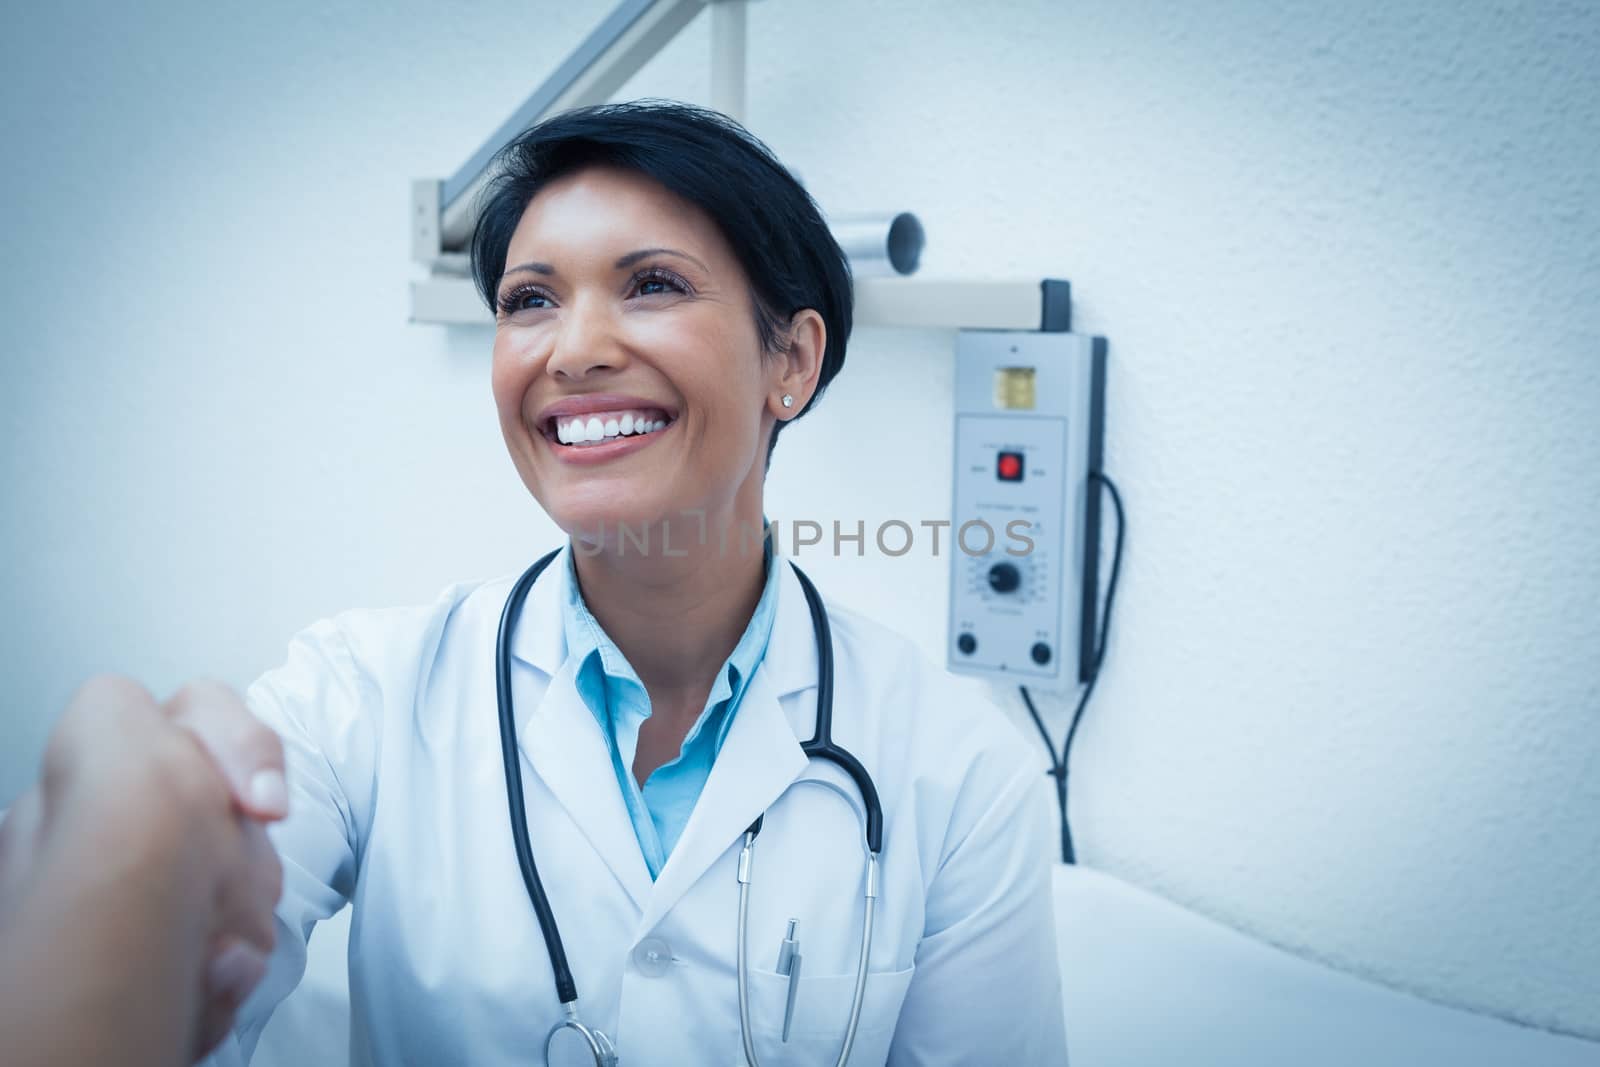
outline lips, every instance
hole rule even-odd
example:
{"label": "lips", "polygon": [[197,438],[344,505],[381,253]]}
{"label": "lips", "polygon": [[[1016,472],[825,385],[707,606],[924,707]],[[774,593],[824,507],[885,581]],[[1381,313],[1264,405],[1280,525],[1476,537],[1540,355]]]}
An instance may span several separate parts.
{"label": "lips", "polygon": [[561,442],[546,435],[546,442],[557,460],[563,463],[580,466],[602,463],[649,447],[665,434],[670,433],[673,424],[668,423],[662,428],[634,434],[620,434],[595,441]]}
{"label": "lips", "polygon": [[596,393],[564,397],[545,406],[531,425],[545,440],[557,458],[564,462],[582,465],[602,462],[647,447],[679,418],[677,406],[637,395]]}

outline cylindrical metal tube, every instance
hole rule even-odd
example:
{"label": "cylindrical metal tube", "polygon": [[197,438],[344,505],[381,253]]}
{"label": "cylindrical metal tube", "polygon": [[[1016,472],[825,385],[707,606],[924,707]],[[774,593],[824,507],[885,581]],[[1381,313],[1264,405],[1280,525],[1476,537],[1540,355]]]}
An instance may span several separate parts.
{"label": "cylindrical metal tube", "polygon": [[909,275],[917,270],[924,245],[924,230],[918,218],[909,211],[890,215],[851,215],[828,218],[829,227],[848,259],[853,274],[857,277],[894,274]]}

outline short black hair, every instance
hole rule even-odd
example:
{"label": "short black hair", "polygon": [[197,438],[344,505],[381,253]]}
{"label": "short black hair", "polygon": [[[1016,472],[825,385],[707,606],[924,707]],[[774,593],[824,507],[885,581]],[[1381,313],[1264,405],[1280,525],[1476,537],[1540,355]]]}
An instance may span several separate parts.
{"label": "short black hair", "polygon": [[[641,173],[705,212],[721,230],[749,279],[759,339],[765,353],[779,352],[791,315],[804,308],[816,309],[825,324],[826,340],[814,403],[843,366],[853,315],[853,286],[848,262],[812,197],[766,146],[731,118],[706,108],[665,100],[643,100],[564,111],[531,126],[497,154],[490,181],[479,199],[479,213],[470,244],[473,280],[493,313],[511,238],[533,196],[550,181],[589,165],[610,165]],[[772,448],[786,422],[779,420],[772,434]]]}

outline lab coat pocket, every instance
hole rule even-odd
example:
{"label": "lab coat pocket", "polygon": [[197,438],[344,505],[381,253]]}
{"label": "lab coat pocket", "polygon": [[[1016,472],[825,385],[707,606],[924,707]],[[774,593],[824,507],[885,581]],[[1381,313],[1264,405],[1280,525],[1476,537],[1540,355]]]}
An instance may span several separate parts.
{"label": "lab coat pocket", "polygon": [[[783,1039],[784,1019],[789,1001],[789,976],[752,968],[749,973],[751,1029],[762,1066],[834,1063],[845,1038],[855,991],[856,973],[818,976],[806,975],[802,961],[801,975],[796,981],[795,1002],[787,1043]],[[856,1041],[850,1058],[851,1064],[882,1064],[886,1059],[901,1007],[914,972],[914,966],[898,971],[868,971]]]}

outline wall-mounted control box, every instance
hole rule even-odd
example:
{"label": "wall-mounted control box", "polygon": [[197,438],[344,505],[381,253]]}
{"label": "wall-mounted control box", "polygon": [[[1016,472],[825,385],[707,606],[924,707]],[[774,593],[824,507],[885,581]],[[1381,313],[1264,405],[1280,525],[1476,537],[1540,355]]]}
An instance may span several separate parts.
{"label": "wall-mounted control box", "polygon": [[1043,688],[1065,688],[1086,679],[1093,665],[1098,613],[1099,489],[1089,478],[1101,470],[1107,345],[1104,338],[1065,332],[971,330],[958,333],[956,350],[950,617],[947,656],[950,669]]}

